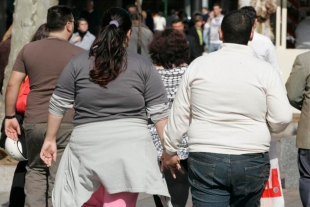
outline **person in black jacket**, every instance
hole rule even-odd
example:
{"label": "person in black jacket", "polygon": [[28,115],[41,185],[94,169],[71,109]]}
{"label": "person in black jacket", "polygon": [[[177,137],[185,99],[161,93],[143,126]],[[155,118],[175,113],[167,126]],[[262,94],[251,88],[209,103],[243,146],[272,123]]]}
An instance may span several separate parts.
{"label": "person in black jacket", "polygon": [[94,9],[94,4],[92,0],[87,0],[86,3],[86,10],[82,11],[80,17],[81,18],[86,19],[88,23],[89,28],[89,32],[93,34],[95,36],[97,36],[98,33],[101,16],[99,12],[95,10]]}
{"label": "person in black jacket", "polygon": [[173,28],[181,32],[185,35],[187,40],[189,44],[190,50],[190,58],[188,63],[192,62],[194,59],[202,55],[202,52],[201,47],[197,41],[194,39],[196,38],[190,35],[186,35],[185,33],[185,26],[182,20],[178,18],[176,18],[171,21],[171,23]]}
{"label": "person in black jacket", "polygon": [[[201,56],[204,51],[204,43],[203,38],[202,21],[202,15],[200,14],[196,14],[194,18],[195,25],[189,29],[189,35],[193,36],[195,39],[196,44],[200,45],[199,46],[199,52]],[[198,48],[197,49],[198,51]]]}

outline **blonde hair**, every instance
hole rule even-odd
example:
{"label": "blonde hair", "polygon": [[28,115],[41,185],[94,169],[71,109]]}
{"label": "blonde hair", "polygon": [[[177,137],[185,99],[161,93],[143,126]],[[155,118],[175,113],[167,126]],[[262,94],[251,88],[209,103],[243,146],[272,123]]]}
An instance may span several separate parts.
{"label": "blonde hair", "polygon": [[12,34],[12,25],[11,25],[4,35],[2,41],[4,41],[10,38]]}

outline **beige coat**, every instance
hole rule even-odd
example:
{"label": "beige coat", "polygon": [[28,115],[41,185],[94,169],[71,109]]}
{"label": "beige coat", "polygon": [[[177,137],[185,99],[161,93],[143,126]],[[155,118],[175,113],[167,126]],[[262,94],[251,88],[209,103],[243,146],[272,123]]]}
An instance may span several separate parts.
{"label": "beige coat", "polygon": [[297,148],[310,149],[310,81],[309,77],[310,73],[310,52],[308,52],[298,55],[295,61],[289,78],[286,84],[287,93],[290,102],[293,107],[301,111],[300,120],[298,124],[297,137],[297,143],[296,141]]}

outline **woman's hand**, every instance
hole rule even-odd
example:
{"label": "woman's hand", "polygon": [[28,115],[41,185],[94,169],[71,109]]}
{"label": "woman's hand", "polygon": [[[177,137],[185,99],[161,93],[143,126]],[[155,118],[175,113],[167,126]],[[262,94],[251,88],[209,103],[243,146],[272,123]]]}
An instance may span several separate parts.
{"label": "woman's hand", "polygon": [[53,138],[53,140],[49,140],[45,139],[44,143],[41,150],[40,157],[44,162],[47,166],[48,167],[50,167],[52,164],[52,159],[55,163],[56,161],[57,151],[57,147],[56,142]]}
{"label": "woman's hand", "polygon": [[180,164],[180,159],[178,155],[169,155],[164,149],[162,157],[162,162],[165,167],[165,168],[169,169],[174,179],[175,178],[176,178],[175,170],[179,170],[180,172],[184,174],[185,173]]}
{"label": "woman's hand", "polygon": [[46,137],[44,143],[41,150],[40,157],[49,168],[52,164],[52,159],[55,163],[56,162],[57,150],[56,139],[57,133],[60,127],[63,117],[61,116],[56,116],[50,113],[49,113],[48,117],[46,135],[45,134]]}

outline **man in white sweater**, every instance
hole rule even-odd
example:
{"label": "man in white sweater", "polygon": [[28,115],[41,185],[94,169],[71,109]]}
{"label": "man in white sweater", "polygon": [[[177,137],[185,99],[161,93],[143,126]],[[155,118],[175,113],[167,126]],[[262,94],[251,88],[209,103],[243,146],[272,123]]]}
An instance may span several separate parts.
{"label": "man in white sweater", "polygon": [[204,26],[204,40],[207,46],[209,54],[210,53],[216,51],[220,48],[222,42],[221,41],[219,38],[219,36],[218,31],[221,26],[222,21],[224,17],[221,12],[222,12],[222,9],[219,4],[214,4],[213,9],[214,10],[210,13],[208,21]]}
{"label": "man in white sweater", "polygon": [[189,174],[193,203],[195,207],[215,206],[219,207],[236,206],[249,206],[254,207],[260,205],[260,197],[265,187],[265,183],[269,176],[270,167],[268,154],[271,137],[270,132],[278,133],[283,131],[291,121],[292,117],[291,108],[278,72],[268,63],[257,58],[252,50],[247,44],[253,37],[254,31],[249,16],[243,11],[239,10],[226,14],[223,20],[219,34],[224,44],[220,50],[209,55],[200,57],[193,61],[185,73],[181,82],[170,114],[168,123],[165,129],[164,138],[165,151],[163,157],[163,161],[173,174],[176,169],[180,170],[179,159],[176,153],[181,142],[183,134],[187,132],[190,153],[188,158]]}

